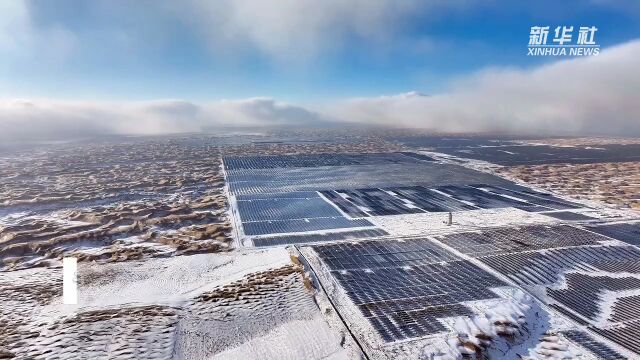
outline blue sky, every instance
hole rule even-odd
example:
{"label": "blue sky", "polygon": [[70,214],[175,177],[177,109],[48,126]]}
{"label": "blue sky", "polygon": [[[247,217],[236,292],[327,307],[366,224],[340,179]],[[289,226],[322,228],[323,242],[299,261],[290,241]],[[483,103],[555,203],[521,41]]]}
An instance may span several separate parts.
{"label": "blue sky", "polygon": [[302,1],[294,6],[290,1],[188,1],[182,2],[148,1],[3,1],[0,24],[0,97],[77,99],[86,100],[127,100],[184,99],[196,101],[264,96],[298,102],[397,94],[413,90],[429,94],[445,92],[452,81],[487,68],[532,68],[558,59],[525,56],[529,30],[532,25],[598,26],[596,39],[603,49],[640,37],[640,5],[633,1],[442,1],[408,2],[402,6],[392,1],[356,1],[347,7],[336,1]]}

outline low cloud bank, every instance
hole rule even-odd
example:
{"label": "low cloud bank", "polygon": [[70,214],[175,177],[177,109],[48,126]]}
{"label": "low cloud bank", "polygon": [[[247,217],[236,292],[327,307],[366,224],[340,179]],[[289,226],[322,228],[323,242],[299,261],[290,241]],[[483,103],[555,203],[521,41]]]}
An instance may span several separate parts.
{"label": "low cloud bank", "polygon": [[305,107],[266,98],[255,98],[240,100],[224,100],[200,103],[177,100],[165,100],[149,102],[70,102],[51,100],[0,100],[0,141],[41,138],[51,139],[108,134],[157,134],[200,131],[221,126],[324,126],[337,122],[425,128],[440,131],[508,132],[526,134],[571,134],[640,135],[640,41],[633,41],[604,51],[596,57],[561,60],[533,69],[488,69],[454,82],[446,93],[429,96],[413,93],[373,98],[348,99]]}
{"label": "low cloud bank", "polygon": [[443,94],[428,96],[412,93],[402,95],[348,100],[333,108],[336,115],[356,121],[412,127],[428,128],[441,131],[495,131],[519,133],[549,134],[560,133],[593,134],[640,135],[640,41],[635,41],[606,50],[596,57],[563,60],[530,70],[502,69],[489,69],[455,82],[449,91]]}
{"label": "low cloud bank", "polygon": [[304,108],[267,98],[253,98],[241,100],[224,100],[199,104],[181,100],[165,100],[149,102],[68,102],[48,100],[14,100],[0,101],[0,140],[43,139],[59,139],[103,135],[152,135],[173,133],[198,132],[216,127],[233,126],[318,126],[329,121],[326,117]]}

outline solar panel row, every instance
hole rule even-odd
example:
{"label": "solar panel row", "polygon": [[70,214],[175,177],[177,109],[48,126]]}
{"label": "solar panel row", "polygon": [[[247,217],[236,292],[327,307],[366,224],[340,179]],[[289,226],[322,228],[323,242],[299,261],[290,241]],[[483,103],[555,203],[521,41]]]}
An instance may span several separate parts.
{"label": "solar panel row", "polygon": [[524,200],[537,205],[557,210],[577,208],[583,207],[582,205],[573,203],[556,197],[550,194],[536,191],[520,186],[498,186],[483,184],[470,185],[475,188],[491,192],[496,194],[509,196]]}
{"label": "solar panel row", "polygon": [[372,238],[389,235],[388,233],[380,229],[368,229],[366,230],[346,231],[323,234],[304,234],[300,235],[278,236],[272,237],[254,238],[253,241],[254,246],[259,247],[285,245],[320,242],[328,242],[332,241],[356,239],[368,238]]}
{"label": "solar panel row", "polygon": [[499,297],[491,288],[505,285],[500,280],[470,262],[462,260],[426,239],[407,239],[402,241],[392,240],[364,241],[356,243],[341,243],[313,246],[314,250],[330,270],[331,274],[344,290],[349,298],[358,308],[385,342],[430,335],[446,330],[439,320],[445,317],[471,315],[472,311],[461,303],[467,301],[489,299]]}
{"label": "solar panel row", "polygon": [[562,332],[565,337],[587,349],[601,360],[622,360],[627,358],[609,346],[597,341],[590,335],[584,331],[576,330],[570,330]]}
{"label": "solar panel row", "polygon": [[[636,291],[640,290],[640,278],[632,276],[616,276],[602,275],[601,271],[623,271],[635,274],[640,273],[640,249],[634,246],[591,246],[587,247],[571,247],[530,252],[523,252],[481,257],[480,260],[524,287],[542,285],[547,287],[545,299],[557,302],[551,306],[584,326],[591,323],[589,329],[639,354],[640,348],[636,342],[640,335],[640,296],[629,296],[618,298],[612,307],[610,315],[603,326],[599,319],[602,315],[602,294],[607,293],[613,294],[631,290]],[[574,313],[580,314],[582,318],[577,317]],[[564,284],[557,288],[556,284]],[[567,283],[561,282],[564,278]]]}
{"label": "solar panel row", "polygon": [[595,269],[603,270],[611,266],[611,262],[626,263],[630,261],[640,262],[640,249],[632,246],[601,246],[597,247],[580,247],[553,249],[547,249],[543,252],[524,252],[482,257],[480,260],[517,283],[521,285],[550,285],[558,281],[562,275],[568,271],[574,271],[581,270],[589,273]]}
{"label": "solar panel row", "polygon": [[364,217],[368,216],[364,211],[351,203],[338,193],[334,191],[321,191],[322,195],[324,196],[337,206],[345,213],[351,217]]}
{"label": "solar panel row", "polygon": [[337,217],[333,218],[317,218],[290,220],[266,221],[252,222],[242,223],[244,234],[249,236],[270,234],[287,233],[291,233],[349,228],[364,227],[372,227],[375,225],[364,219],[349,219],[342,217]]}
{"label": "solar panel row", "polygon": [[456,316],[470,316],[474,313],[465,306],[458,304],[453,305],[437,306],[430,307],[422,310],[409,312],[399,312],[395,313],[390,316],[372,317],[367,319],[376,331],[382,338],[386,342],[415,338],[446,331],[446,327],[437,319]]}
{"label": "solar panel row", "polygon": [[602,144],[597,148],[585,146],[562,147],[547,145],[520,145],[489,147],[471,147],[459,150],[457,149],[437,148],[437,151],[462,157],[481,160],[502,165],[543,164],[557,164],[561,163],[580,164],[611,162],[636,161],[640,160],[640,144]]}
{"label": "solar panel row", "polygon": [[237,201],[239,215],[243,223],[258,221],[273,221],[284,220],[331,217],[342,217],[341,213],[322,198],[317,197],[313,198],[279,198]]}
{"label": "solar panel row", "polygon": [[[602,297],[604,293],[616,293],[640,290],[640,278],[633,276],[610,276],[601,272],[626,272],[640,275],[640,249],[634,246],[601,246],[602,242],[608,240],[604,236],[566,225],[555,226],[528,226],[523,228],[493,229],[471,233],[455,234],[439,237],[440,241],[464,253],[475,257],[492,268],[525,288],[542,286],[546,287],[544,301],[554,303],[549,305],[582,325],[592,325],[590,329],[635,352],[640,349],[636,342],[628,340],[640,338],[640,296],[627,296],[616,299],[605,326],[601,323],[602,309]],[[595,353],[619,358],[600,346],[591,344],[593,349],[603,353]]]}
{"label": "solar panel row", "polygon": [[614,342],[623,346],[639,355],[640,355],[640,342],[637,340],[640,336],[640,320],[623,323],[625,326],[614,326],[606,328],[589,327],[589,329]]}
{"label": "solar panel row", "polygon": [[633,258],[628,259],[619,259],[608,261],[602,261],[598,263],[598,269],[604,271],[615,273],[617,272],[640,273],[640,262]]}
{"label": "solar panel row", "polygon": [[640,223],[623,223],[607,225],[603,225],[587,226],[586,228],[590,230],[609,237],[628,243],[632,245],[640,245]]}
{"label": "solar panel row", "polygon": [[[421,186],[413,186],[374,188],[365,188],[350,190],[322,191],[323,195],[337,205],[343,211],[351,216],[375,216],[409,214],[427,212],[440,212],[470,210],[479,208],[486,209],[512,207],[528,211],[547,211],[553,209],[567,209],[576,207],[576,205],[551,196],[547,194],[530,191],[526,193],[490,185],[459,185],[442,186],[431,189]],[[580,215],[571,213],[574,217]]]}
{"label": "solar panel row", "polygon": [[417,162],[413,163],[373,165],[318,167],[262,169],[252,169],[226,170],[226,176],[231,191],[234,195],[302,191],[318,191],[336,189],[353,189],[379,187],[386,188],[418,185],[433,188],[444,183],[457,185],[472,184],[480,182],[484,184],[507,184],[507,182],[493,175],[454,165],[434,162]]}
{"label": "solar panel row", "polygon": [[428,212],[443,212],[469,210],[476,209],[476,207],[459,201],[453,198],[443,195],[440,193],[421,186],[413,186],[411,187],[402,187],[390,188],[389,190],[396,194],[400,197],[408,200],[415,204],[420,208]]}
{"label": "solar panel row", "polygon": [[433,161],[433,159],[424,155],[409,153],[368,153],[366,154],[311,154],[289,155],[253,156],[232,156],[223,158],[224,165],[227,170],[250,169],[298,168],[305,167],[340,166],[363,165],[379,165],[409,163],[415,163],[425,161]]}
{"label": "solar panel row", "polygon": [[348,200],[356,209],[349,210],[351,213],[357,209],[365,210],[368,215],[374,216],[393,215],[419,213],[423,213],[424,211],[408,203],[404,200],[390,194],[378,188],[364,188],[366,189],[348,190],[339,190],[338,192],[348,198]]}
{"label": "solar panel row", "polygon": [[253,200],[270,199],[306,199],[315,198],[319,197],[318,193],[314,191],[293,191],[295,192],[277,193],[265,193],[255,194],[237,195],[236,198],[239,201]]}
{"label": "solar panel row", "polygon": [[[565,275],[567,288],[559,289],[547,288],[547,295],[588,319],[595,320],[600,312],[600,296],[603,291],[620,291],[640,288],[640,279],[629,277],[615,278],[608,276],[593,276],[586,274],[574,273],[570,273]],[[626,311],[624,314],[628,316],[632,312]]]}
{"label": "solar panel row", "polygon": [[415,265],[423,265],[460,259],[453,254],[445,250],[426,239],[406,239],[402,240],[366,241],[354,243],[339,243],[323,246],[313,246],[315,250],[331,270],[365,269],[374,269],[380,267],[394,267],[411,266],[410,261]]}
{"label": "solar panel row", "polygon": [[544,215],[555,218],[561,220],[571,221],[575,221],[592,220],[593,218],[594,217],[590,217],[583,214],[566,211],[560,211],[558,212],[544,213]]}
{"label": "solar panel row", "polygon": [[601,241],[608,240],[604,237],[578,228],[566,225],[535,225],[519,228],[504,228],[490,229],[477,232],[459,233],[436,237],[437,239],[463,253],[474,257],[478,257],[508,253],[535,250],[548,248],[567,247],[597,244]]}
{"label": "solar panel row", "polygon": [[619,322],[632,320],[636,320],[640,319],[640,295],[632,295],[632,296],[619,297],[613,306],[609,320],[611,322]]}
{"label": "solar panel row", "polygon": [[535,203],[530,203],[523,200],[518,200],[511,197],[507,197],[468,186],[463,186],[447,185],[435,188],[439,191],[449,195],[457,200],[463,201],[471,203],[480,208],[486,209],[512,207],[528,211],[543,211],[549,209],[541,206],[540,206]]}

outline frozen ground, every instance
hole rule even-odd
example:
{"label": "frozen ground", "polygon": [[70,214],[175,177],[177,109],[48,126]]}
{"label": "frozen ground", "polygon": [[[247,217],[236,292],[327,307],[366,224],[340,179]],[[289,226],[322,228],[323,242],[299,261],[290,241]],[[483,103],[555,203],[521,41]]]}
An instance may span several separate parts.
{"label": "frozen ground", "polygon": [[222,358],[254,359],[345,358],[347,353],[340,345],[341,336],[327,324],[314,301],[312,290],[306,282],[300,266],[293,264],[286,249],[277,249],[150,259],[123,263],[99,264],[82,263],[79,269],[79,305],[61,305],[60,270],[39,268],[5,273],[0,278],[0,285],[3,304],[0,348],[18,357],[55,358],[122,358],[187,359]]}
{"label": "frozen ground", "polygon": [[0,349],[16,356],[58,358],[177,358],[192,359],[215,358],[234,358],[252,359],[345,358],[341,335],[328,326],[313,299],[313,291],[306,286],[300,268],[291,263],[288,252],[281,248],[276,249],[220,254],[206,254],[106,264],[82,263],[79,270],[79,306],[61,305],[61,269],[37,268],[4,273],[0,280],[2,303]]}
{"label": "frozen ground", "polygon": [[428,213],[390,216],[378,216],[370,219],[373,223],[386,231],[391,235],[402,236],[432,235],[435,234],[467,231],[484,227],[540,223],[554,223],[558,220],[538,213],[533,213],[522,210],[511,208],[494,209],[463,211],[454,212],[452,218],[452,224],[448,226],[448,213]]}

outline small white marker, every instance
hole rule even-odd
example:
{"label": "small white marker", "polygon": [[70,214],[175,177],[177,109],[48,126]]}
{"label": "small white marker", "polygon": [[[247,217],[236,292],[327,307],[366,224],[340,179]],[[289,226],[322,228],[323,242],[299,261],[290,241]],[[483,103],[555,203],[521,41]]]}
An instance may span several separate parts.
{"label": "small white marker", "polygon": [[63,304],[74,305],[78,303],[77,278],[77,258],[71,257],[64,257],[63,260]]}

